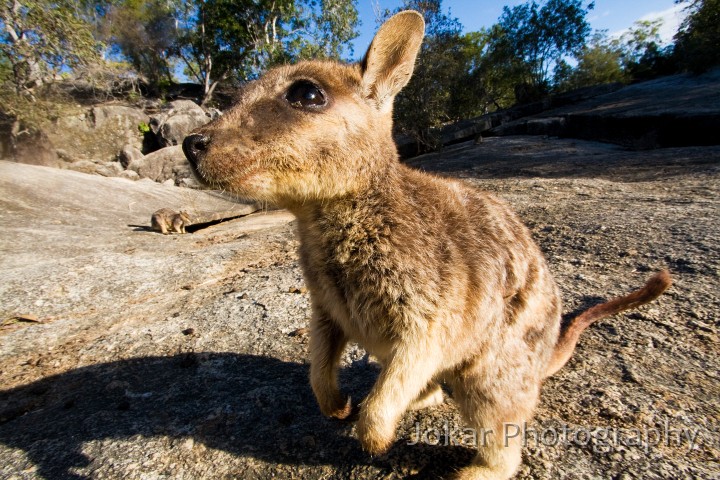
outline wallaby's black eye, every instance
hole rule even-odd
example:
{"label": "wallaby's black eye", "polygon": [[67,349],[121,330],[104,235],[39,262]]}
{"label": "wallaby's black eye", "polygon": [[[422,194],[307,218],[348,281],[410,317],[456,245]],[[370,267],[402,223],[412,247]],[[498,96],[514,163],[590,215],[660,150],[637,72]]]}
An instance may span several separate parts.
{"label": "wallaby's black eye", "polygon": [[305,80],[301,80],[292,84],[288,90],[285,98],[293,108],[310,108],[315,109],[323,107],[327,104],[327,100],[323,91],[320,87],[309,81]]}

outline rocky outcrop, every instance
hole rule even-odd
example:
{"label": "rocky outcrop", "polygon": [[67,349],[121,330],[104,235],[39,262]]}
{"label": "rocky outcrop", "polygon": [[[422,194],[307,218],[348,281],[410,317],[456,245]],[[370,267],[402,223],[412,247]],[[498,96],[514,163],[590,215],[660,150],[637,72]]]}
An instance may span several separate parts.
{"label": "rocky outcrop", "polygon": [[[699,76],[686,74],[670,76],[626,86],[617,83],[584,88],[550,97],[540,101],[492,113],[446,126],[437,133],[441,145],[450,145],[479,137],[521,135],[542,135],[602,141],[636,149],[647,149],[686,146],[720,145],[720,98],[717,94],[720,88],[720,69],[716,69]],[[397,141],[400,154],[404,159],[423,153],[423,147],[410,137],[398,137]]]}
{"label": "rocky outcrop", "polygon": [[54,148],[63,152],[64,159],[69,162],[75,162],[83,160],[98,162],[107,162],[117,160],[118,154],[124,146],[130,145],[138,149],[143,148],[143,137],[139,129],[140,124],[147,124],[150,119],[141,109],[124,105],[98,105],[85,112],[59,118],[46,132],[49,139]]}
{"label": "rocky outcrop", "polygon": [[[64,170],[0,161],[0,189],[3,274],[0,283],[0,321],[4,321],[8,315],[29,309],[39,312],[42,318],[85,309],[101,311],[129,319],[127,307],[147,295],[156,299],[197,280],[199,271],[190,259],[194,256],[213,271],[222,272],[222,253],[217,248],[218,257],[207,242],[223,230],[224,224],[183,236],[164,236],[150,231],[151,214],[162,207],[189,212],[192,226],[245,216],[258,210],[258,205],[228,200],[216,193],[160,185],[149,180],[134,182],[118,178],[106,178]],[[15,348],[4,345],[0,356],[9,354]],[[254,223],[262,225],[262,218]]]}
{"label": "rocky outcrop", "polygon": [[63,155],[64,151],[57,151],[45,131],[25,131],[20,133],[15,137],[14,142],[9,142],[6,149],[6,154],[15,161],[26,164],[61,168],[69,159]]}
{"label": "rocky outcrop", "polygon": [[617,144],[636,149],[646,149],[720,144],[720,97],[717,93],[720,89],[720,68],[696,77],[688,74],[665,77],[628,86],[619,90],[574,104],[555,108],[496,127],[487,133],[498,135],[545,135],[595,140]]}
{"label": "rocky outcrop", "polygon": [[185,137],[195,129],[209,122],[212,118],[205,111],[192,101],[188,100],[176,100],[167,104],[161,113],[153,116],[150,120],[149,124],[151,128],[158,140],[159,145],[162,147],[181,145]]}
{"label": "rocky outcrop", "polygon": [[195,179],[179,146],[188,133],[222,114],[216,110],[206,112],[191,100],[177,100],[164,105],[145,101],[145,108],[159,111],[151,118],[142,109],[125,105],[97,105],[86,111],[60,117],[48,130],[33,133],[25,132],[18,136],[15,145],[3,145],[3,151],[15,161],[62,168],[84,173],[106,176],[115,176],[131,179],[147,178],[160,183],[170,181],[176,185],[197,188],[202,187]]}
{"label": "rocky outcrop", "polygon": [[[617,91],[624,87],[620,82],[596,86],[586,87],[546,98],[540,101],[516,106],[447,125],[431,133],[438,138],[437,143],[441,146],[446,146],[473,139],[481,140],[482,136],[498,135],[496,130],[519,119],[542,113],[550,109],[581,102]],[[428,148],[422,145],[415,139],[406,135],[397,135],[395,139],[400,156],[407,159],[428,152]]]}
{"label": "rocky outcrop", "polygon": [[161,183],[171,180],[174,185],[199,188],[200,184],[195,179],[194,175],[180,145],[163,148],[144,156],[135,158],[129,163],[127,169],[136,172],[140,178],[147,178],[157,182]]}
{"label": "rocky outcrop", "polygon": [[118,159],[123,168],[127,168],[132,162],[136,162],[143,158],[144,154],[140,149],[133,145],[127,143],[121,150],[118,156]]}

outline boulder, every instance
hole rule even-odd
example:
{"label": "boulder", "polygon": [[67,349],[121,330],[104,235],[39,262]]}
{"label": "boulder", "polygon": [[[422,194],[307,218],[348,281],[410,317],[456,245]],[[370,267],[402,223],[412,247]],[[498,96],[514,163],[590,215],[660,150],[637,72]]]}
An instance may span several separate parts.
{"label": "boulder", "polygon": [[145,157],[141,150],[134,145],[128,144],[123,147],[118,156],[119,161],[123,168],[127,168],[133,161],[137,161]]}
{"label": "boulder", "polygon": [[147,178],[160,183],[171,180],[177,185],[182,184],[182,179],[194,177],[180,145],[163,148],[135,160],[128,165],[128,169],[137,172],[140,177]]}
{"label": "boulder", "polygon": [[84,173],[89,174],[96,174],[97,172],[98,165],[94,162],[90,160],[80,160],[67,164],[65,168],[72,171]]}
{"label": "boulder", "polygon": [[45,166],[54,167],[60,167],[64,162],[59,158],[52,142],[44,131],[27,131],[19,134],[16,138],[13,149],[11,145],[9,159],[20,163]]}
{"label": "boulder", "polygon": [[89,174],[98,175],[106,177],[120,177],[124,170],[120,163],[116,161],[108,162],[85,160],[80,160],[75,162],[65,164],[63,168],[74,171]]}
{"label": "boulder", "polygon": [[103,162],[97,166],[95,173],[102,176],[107,177],[116,177],[120,175],[124,170],[121,164],[117,160],[112,162]]}
{"label": "boulder", "polygon": [[172,168],[173,178],[175,181],[175,185],[180,186],[186,186],[194,188],[202,188],[202,185],[197,181],[188,161],[183,156],[184,161],[176,163]]}
{"label": "boulder", "polygon": [[107,126],[114,128],[119,128],[125,131],[132,130],[133,134],[137,132],[138,123],[147,122],[147,117],[142,110],[134,107],[119,105],[100,105],[92,108],[90,113],[94,128],[101,128]]}
{"label": "boulder", "polygon": [[66,161],[95,160],[106,162],[117,160],[118,154],[128,144],[140,150],[143,146],[143,137],[138,128],[142,124],[146,124],[151,120],[141,109],[129,106],[119,105],[98,105],[86,111],[58,118],[45,132],[52,146],[57,150],[62,151],[63,157]]}
{"label": "boulder", "polygon": [[138,173],[132,170],[123,170],[118,176],[118,177],[134,181],[141,179]]}
{"label": "boulder", "polygon": [[195,129],[207,123],[211,120],[210,116],[201,108],[193,102],[188,100],[178,100],[170,102],[162,113],[152,117],[149,124],[153,132],[154,132],[161,147],[165,147],[177,145],[181,145],[185,137]]}

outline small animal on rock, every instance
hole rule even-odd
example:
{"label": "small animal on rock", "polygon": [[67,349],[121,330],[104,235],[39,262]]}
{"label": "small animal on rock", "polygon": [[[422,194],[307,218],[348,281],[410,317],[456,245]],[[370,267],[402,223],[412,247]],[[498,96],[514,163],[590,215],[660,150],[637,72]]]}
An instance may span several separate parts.
{"label": "small animal on rock", "polygon": [[167,208],[163,208],[153,213],[151,219],[151,228],[156,231],[163,233],[161,234],[178,233],[183,234],[187,233],[186,228],[190,223],[190,216],[184,211],[180,211],[179,213]]}
{"label": "small animal on rock", "polygon": [[351,416],[351,400],[340,392],[337,379],[338,362],[348,341],[356,341],[382,363],[380,376],[360,407],[356,432],[364,450],[381,455],[392,445],[400,417],[409,409],[423,408],[443,401],[442,382],[448,384],[466,421],[474,428],[488,433],[472,464],[454,473],[456,479],[511,478],[521,462],[521,438],[502,439],[503,424],[521,425],[532,418],[544,379],[559,370],[570,359],[581,332],[597,319],[655,300],[671,283],[666,270],[654,275],[641,290],[586,310],[561,330],[561,298],[544,258],[527,229],[502,200],[459,182],[423,173],[400,164],[392,135],[393,98],[409,82],[424,33],[424,18],[414,11],[396,14],[381,26],[361,63],[349,65],[325,61],[309,61],[273,69],[244,88],[237,102],[226,114],[184,139],[183,148],[198,177],[208,184],[247,199],[271,202],[290,210],[297,218],[300,261],[311,297],[313,314],[310,326],[311,385],[323,415],[343,419]]}

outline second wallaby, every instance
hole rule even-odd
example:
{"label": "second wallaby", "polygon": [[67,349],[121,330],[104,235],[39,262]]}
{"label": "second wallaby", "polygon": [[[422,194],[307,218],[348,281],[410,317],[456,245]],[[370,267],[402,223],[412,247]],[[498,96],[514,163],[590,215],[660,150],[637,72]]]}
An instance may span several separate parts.
{"label": "second wallaby", "polygon": [[163,208],[153,213],[151,217],[151,229],[160,232],[163,234],[175,233],[186,234],[186,228],[190,223],[190,218],[188,213],[184,211],[180,211],[179,213],[167,208]]}
{"label": "second wallaby", "polygon": [[400,417],[409,409],[426,407],[443,401],[442,383],[447,383],[466,421],[474,428],[488,433],[472,464],[453,473],[455,479],[502,479],[511,477],[521,462],[521,438],[502,439],[504,424],[521,425],[532,418],[544,379],[556,372],[570,359],[581,332],[597,319],[655,300],[671,283],[666,270],[654,275],[641,290],[591,308],[561,329],[561,303],[558,289],[529,231],[502,200],[459,182],[430,175],[400,164],[392,135],[393,98],[409,81],[424,34],[423,17],[408,10],[392,17],[380,28],[361,63],[352,65],[314,60],[274,69],[244,88],[237,103],[226,114],[185,139],[183,148],[198,176],[208,184],[247,199],[271,202],[290,210],[297,218],[301,264],[311,297],[313,314],[310,327],[311,385],[323,414],[341,419],[350,416],[353,407],[349,398],[341,393],[337,379],[338,362],[348,341],[357,342],[381,362],[383,369],[368,396],[361,402],[356,430],[364,450],[376,455],[391,447]]}

